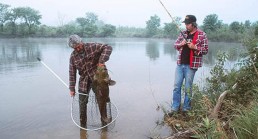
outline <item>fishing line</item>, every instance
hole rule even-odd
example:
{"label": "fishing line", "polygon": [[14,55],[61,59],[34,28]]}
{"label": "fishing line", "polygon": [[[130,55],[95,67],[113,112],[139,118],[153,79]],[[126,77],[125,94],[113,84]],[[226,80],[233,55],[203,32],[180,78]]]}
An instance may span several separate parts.
{"label": "fishing line", "polygon": [[[98,108],[98,104],[96,101],[95,94],[91,90],[89,94],[79,93],[76,92],[74,96],[72,97],[71,102],[71,118],[74,124],[80,128],[84,130],[91,131],[99,130],[105,128],[113,128],[115,124],[115,122],[118,116],[118,110],[116,105],[110,102],[111,104],[111,109],[112,121],[107,124],[103,126],[101,122],[101,118],[100,113]],[[79,100],[79,96],[83,96],[88,97],[88,102],[86,106],[87,108],[87,113],[86,111],[87,117],[87,127],[84,127],[80,126],[80,111],[79,104],[81,104],[85,102],[86,104],[85,98],[84,101]],[[64,86],[69,89],[69,87],[53,70],[39,58],[37,56],[37,60],[45,67],[58,79],[62,82]]]}
{"label": "fishing line", "polygon": [[157,106],[156,111],[159,111],[161,109],[164,113],[164,114],[168,116],[168,113],[163,106],[160,105],[154,95],[154,92],[151,86],[152,86],[151,80],[150,67],[150,61],[149,64],[149,71],[148,69],[149,73],[148,76],[149,74],[149,81],[150,91],[153,98]]}
{"label": "fishing line", "polygon": [[160,108],[160,106],[154,95],[154,92],[151,86],[152,86],[151,81],[150,68],[150,61],[149,64],[149,75],[148,73],[149,77],[149,81],[150,91],[155,102],[157,106],[156,110],[158,111]]}

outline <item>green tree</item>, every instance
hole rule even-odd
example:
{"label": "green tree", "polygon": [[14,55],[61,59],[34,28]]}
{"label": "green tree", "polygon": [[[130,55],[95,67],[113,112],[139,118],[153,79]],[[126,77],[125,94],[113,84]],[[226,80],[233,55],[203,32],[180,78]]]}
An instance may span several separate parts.
{"label": "green tree", "polygon": [[110,24],[107,24],[105,25],[101,28],[100,37],[104,37],[111,36],[115,33],[116,29],[116,27]]}
{"label": "green tree", "polygon": [[19,18],[18,12],[17,8],[12,8],[14,9],[10,9],[12,10],[6,14],[6,18],[8,23],[7,26],[7,30],[10,30],[12,35],[16,35],[17,31],[17,26],[16,22]]}
{"label": "green tree", "polygon": [[92,37],[96,36],[96,32],[98,31],[98,27],[94,24],[88,24],[85,28],[85,32],[84,33],[86,37]]}
{"label": "green tree", "polygon": [[86,15],[86,19],[88,24],[96,24],[97,20],[98,22],[98,17],[95,13],[89,12],[87,12]]}
{"label": "green tree", "polygon": [[203,30],[206,32],[218,31],[216,30],[219,29],[222,27],[222,21],[220,20],[218,20],[218,16],[215,14],[211,14],[207,16],[206,16],[203,22]]}
{"label": "green tree", "polygon": [[86,26],[87,22],[86,18],[80,17],[78,18],[76,18],[76,22],[82,27]]}
{"label": "green tree", "polygon": [[236,21],[232,22],[229,26],[230,30],[231,30],[236,33],[243,33],[244,28],[242,24],[243,23],[237,22],[239,21]]}
{"label": "green tree", "polygon": [[82,17],[77,18],[76,21],[80,26],[80,30],[79,32],[80,36],[84,37],[84,36],[88,37],[92,37],[95,36],[97,31],[98,31],[98,27],[97,27],[96,23],[98,20],[98,16],[95,14],[91,12],[87,12],[89,13],[86,13],[86,18]]}
{"label": "green tree", "polygon": [[153,16],[152,17],[151,15],[150,20],[146,21],[146,26],[147,24],[146,29],[147,30],[146,35],[148,37],[152,37],[157,33],[158,29],[158,28],[160,25],[160,18],[156,15]]}
{"label": "green tree", "polygon": [[10,6],[5,4],[0,3],[0,31],[3,32],[4,23],[7,21],[7,17],[8,9]]}
{"label": "green tree", "polygon": [[45,25],[41,25],[39,28],[37,33],[39,36],[46,37],[48,36],[48,29],[47,31],[48,27]]}
{"label": "green tree", "polygon": [[78,29],[77,29],[75,24],[69,23],[71,24],[68,24],[64,25],[64,32],[67,34],[72,34],[76,33]]}
{"label": "green tree", "polygon": [[76,21],[79,25],[79,31],[78,31],[81,37],[82,36],[83,37],[84,36],[84,32],[87,24],[87,22],[86,18],[80,17],[75,19],[77,20]]}
{"label": "green tree", "polygon": [[116,28],[115,36],[120,37],[145,37],[146,30],[145,28],[141,28],[131,27],[126,26],[124,27],[120,26]]}
{"label": "green tree", "polygon": [[245,28],[250,28],[251,26],[251,24],[250,20],[246,20],[244,24]]}
{"label": "green tree", "polygon": [[96,22],[98,21],[98,17],[95,13],[89,12],[87,13],[86,14],[86,19],[87,23],[85,29],[85,33],[87,37],[93,37],[95,36],[97,31],[98,31],[98,26],[97,28]]}
{"label": "green tree", "polygon": [[258,37],[258,25],[256,25],[255,28],[255,33],[254,31],[255,37]]}
{"label": "green tree", "polygon": [[39,13],[39,12],[29,7],[19,7],[15,9],[17,10],[16,11],[17,13],[19,18],[23,21],[24,21],[25,24],[28,28],[28,34],[31,34],[32,32],[32,28],[38,25],[40,25],[40,21],[38,20],[40,20],[42,16]]}

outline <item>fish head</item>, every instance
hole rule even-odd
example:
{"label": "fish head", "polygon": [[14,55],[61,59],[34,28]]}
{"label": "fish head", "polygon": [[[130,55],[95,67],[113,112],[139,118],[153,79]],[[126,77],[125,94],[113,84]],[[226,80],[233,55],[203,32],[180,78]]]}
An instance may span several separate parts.
{"label": "fish head", "polygon": [[111,79],[109,76],[108,71],[105,66],[101,67],[98,67],[94,76],[93,80],[104,83],[109,84],[107,85],[112,86],[116,84],[116,81],[112,80]]}

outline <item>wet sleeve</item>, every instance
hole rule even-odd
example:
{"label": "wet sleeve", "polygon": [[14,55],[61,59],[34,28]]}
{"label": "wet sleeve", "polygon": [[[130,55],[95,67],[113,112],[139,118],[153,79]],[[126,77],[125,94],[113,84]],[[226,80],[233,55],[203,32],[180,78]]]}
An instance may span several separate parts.
{"label": "wet sleeve", "polygon": [[180,45],[184,38],[182,35],[182,34],[181,32],[174,44],[174,48],[178,50],[180,50],[181,46]]}
{"label": "wet sleeve", "polygon": [[102,50],[101,51],[101,54],[99,59],[99,63],[104,63],[109,60],[109,58],[112,52],[112,47],[106,44],[96,44],[98,45],[98,49]]}
{"label": "wet sleeve", "polygon": [[75,91],[76,79],[76,68],[74,63],[73,56],[70,57],[69,68],[69,87],[70,91]]}

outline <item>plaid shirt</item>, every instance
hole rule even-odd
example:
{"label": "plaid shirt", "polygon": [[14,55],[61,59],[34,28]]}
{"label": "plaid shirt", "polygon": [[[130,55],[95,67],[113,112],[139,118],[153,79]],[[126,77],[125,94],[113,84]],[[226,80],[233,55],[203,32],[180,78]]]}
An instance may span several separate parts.
{"label": "plaid shirt", "polygon": [[109,56],[110,56],[112,51],[112,47],[106,44],[94,43],[84,43],[83,47],[84,51],[84,52],[80,54],[76,51],[72,52],[70,57],[69,72],[69,87],[70,91],[75,91],[76,80],[76,76],[77,70],[78,70],[80,77],[79,81],[79,85],[78,87],[80,92],[86,93],[87,89],[88,81],[93,79],[97,66],[98,63],[103,63],[109,60]]}
{"label": "plaid shirt", "polygon": [[[197,50],[195,50],[191,49],[190,54],[190,68],[195,69],[197,69],[202,66],[202,56],[208,53],[208,40],[206,34],[202,30],[198,29],[197,30],[193,38],[192,43],[196,45],[197,46]],[[181,56],[183,47],[180,46],[180,44],[184,39],[184,38],[181,33],[177,39],[174,44],[174,48],[176,48],[179,52],[178,58],[177,60],[177,64],[180,65],[181,63]],[[187,31],[183,31],[184,36],[187,36]]]}

